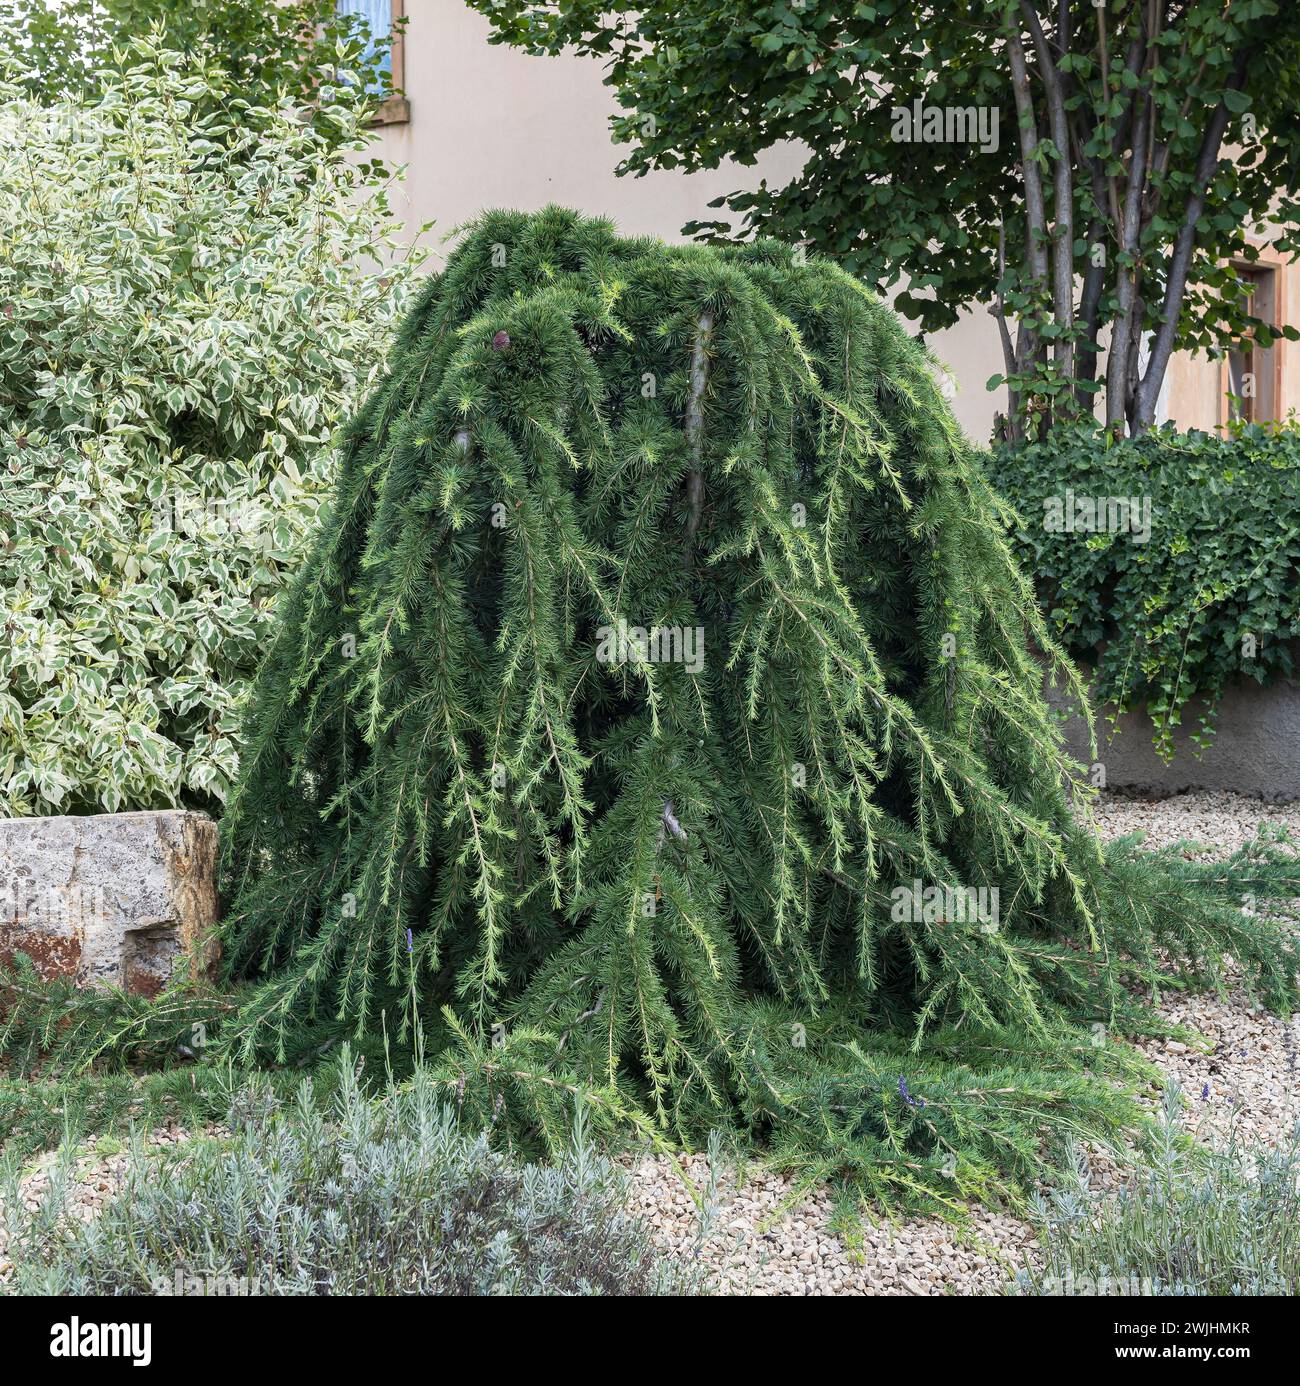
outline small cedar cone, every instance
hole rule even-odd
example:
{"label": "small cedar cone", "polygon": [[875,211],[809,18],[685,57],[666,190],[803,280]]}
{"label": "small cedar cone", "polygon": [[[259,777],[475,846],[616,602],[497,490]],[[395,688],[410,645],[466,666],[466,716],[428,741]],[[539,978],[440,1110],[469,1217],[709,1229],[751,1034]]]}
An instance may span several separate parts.
{"label": "small cedar cone", "polygon": [[494,350],[499,351],[507,349],[511,344],[511,340],[508,334],[505,330],[499,330],[494,335],[492,341],[492,346]]}

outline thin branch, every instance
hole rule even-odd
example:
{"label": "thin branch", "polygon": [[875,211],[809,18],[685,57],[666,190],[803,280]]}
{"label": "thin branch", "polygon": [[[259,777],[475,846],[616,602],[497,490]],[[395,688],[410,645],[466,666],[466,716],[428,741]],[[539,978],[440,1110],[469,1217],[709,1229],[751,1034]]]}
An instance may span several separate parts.
{"label": "thin branch", "polygon": [[[1154,418],[1155,405],[1172,350],[1196,240],[1196,225],[1204,209],[1209,184],[1218,167],[1219,152],[1228,124],[1229,110],[1221,98],[1206,128],[1196,166],[1193,185],[1172,257],[1161,309],[1161,319],[1143,377],[1139,385],[1136,418],[1139,428],[1149,427]],[[1226,90],[1241,90],[1252,57],[1248,51],[1242,53]]]}
{"label": "thin branch", "polygon": [[[1053,309],[1057,327],[1062,335],[1057,338],[1054,355],[1059,372],[1068,380],[1074,377],[1073,228],[1073,186],[1070,161],[1070,144],[1064,85],[1039,19],[1029,0],[1020,0],[1020,6],[1033,41],[1047,97],[1049,126],[1056,153],[1053,171],[1054,221],[1053,232]],[[1068,20],[1062,7],[1060,29],[1063,47],[1068,51]]]}
{"label": "thin branch", "polygon": [[1021,435],[1019,412],[1020,406],[1019,390],[1010,382],[1018,371],[1018,362],[1007,325],[1005,301],[1003,289],[1006,271],[1006,233],[1005,220],[1000,218],[998,240],[998,279],[995,303],[988,307],[997,324],[1002,347],[1007,378],[1008,400],[1008,416],[1007,421],[1008,441],[1019,442]]}
{"label": "thin branch", "polygon": [[1128,258],[1129,263],[1119,263],[1117,290],[1118,314],[1112,326],[1112,335],[1107,365],[1106,396],[1106,420],[1108,427],[1117,425],[1129,416],[1128,382],[1130,344],[1141,326],[1135,321],[1138,296],[1138,269],[1135,263],[1139,248],[1141,202],[1146,176],[1147,133],[1151,118],[1151,103],[1146,93],[1139,90],[1134,99],[1138,110],[1132,141],[1132,151],[1127,188],[1118,229],[1120,254]]}
{"label": "thin branch", "polygon": [[[1046,219],[1040,168],[1038,162],[1038,135],[1023,48],[1018,28],[1008,24],[1007,39],[1021,153],[1026,215],[1026,254],[1032,287],[1041,293],[1047,288],[1048,273]],[[1017,359],[1023,366],[1040,358],[1040,346],[1036,330],[1028,324],[1036,310],[1033,306],[1021,317],[1017,346]]]}

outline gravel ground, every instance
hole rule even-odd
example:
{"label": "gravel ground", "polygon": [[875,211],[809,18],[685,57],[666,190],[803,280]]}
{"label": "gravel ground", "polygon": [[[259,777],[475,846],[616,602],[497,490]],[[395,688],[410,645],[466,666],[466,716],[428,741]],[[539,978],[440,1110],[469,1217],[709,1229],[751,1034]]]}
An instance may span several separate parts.
{"label": "gravel ground", "polygon": [[[1287,1144],[1300,1114],[1300,1016],[1286,1022],[1253,1004],[1241,991],[1226,994],[1172,995],[1165,999],[1160,1010],[1170,1021],[1196,1032],[1205,1041],[1204,1048],[1171,1040],[1146,1042],[1137,1046],[1179,1084],[1189,1104],[1184,1123],[1201,1138],[1214,1142],[1232,1135],[1270,1145]],[[1227,856],[1249,841],[1263,822],[1279,823],[1300,837],[1300,805],[1270,806],[1252,798],[1223,793],[1195,793],[1160,801],[1104,797],[1097,813],[1098,830],[1105,840],[1141,830],[1151,847],[1169,846],[1182,839],[1215,844],[1215,856]]]}
{"label": "gravel ground", "polygon": [[[997,1294],[1035,1251],[1032,1229],[1015,1218],[974,1208],[969,1224],[959,1229],[939,1219],[916,1220],[869,1230],[861,1256],[855,1259],[828,1226],[832,1203],[823,1193],[805,1199],[769,1229],[764,1224],[789,1194],[790,1182],[775,1173],[756,1169],[740,1189],[729,1178],[720,1180],[716,1233],[701,1246],[694,1206],[665,1157],[646,1157],[633,1170],[633,1203],[667,1253],[701,1261],[716,1277],[718,1288],[753,1294]],[[1204,1037],[1205,1049],[1173,1041],[1153,1041],[1139,1047],[1180,1086],[1189,1101],[1185,1123],[1202,1139],[1213,1141],[1232,1134],[1285,1144],[1300,1113],[1297,1067],[1300,1021],[1285,1022],[1253,1007],[1241,992],[1224,995],[1173,996],[1160,1007],[1167,1017]],[[1103,796],[1095,810],[1098,832],[1107,841],[1140,830],[1153,849],[1188,839],[1217,847],[1214,854],[1227,856],[1252,838],[1263,821],[1284,823],[1300,836],[1300,806],[1277,807],[1231,793],[1196,793],[1159,801]],[[1099,1154],[1090,1160],[1094,1181],[1109,1184],[1116,1169]],[[706,1160],[698,1156],[686,1167],[697,1187],[707,1178]]]}
{"label": "gravel ground", "polygon": [[[675,1170],[667,1157],[647,1156],[631,1165],[631,1208],[651,1226],[652,1236],[667,1254],[702,1266],[718,1291],[757,1295],[958,1294],[998,1293],[1035,1252],[1031,1227],[1013,1217],[975,1207],[961,1228],[939,1219],[919,1219],[865,1228],[861,1248],[852,1253],[830,1228],[832,1200],[820,1191],[790,1206],[791,1180],[754,1166],[741,1177],[726,1169],[710,1171],[707,1156],[681,1157]],[[1244,994],[1231,992],[1224,996],[1173,996],[1161,1007],[1169,1019],[1200,1034],[1204,1046],[1154,1040],[1141,1047],[1181,1087],[1189,1100],[1186,1123],[1202,1139],[1219,1140],[1232,1133],[1273,1143],[1286,1142],[1300,1113],[1300,1020],[1287,1023],[1252,1007]],[[1216,854],[1228,855],[1251,838],[1260,822],[1283,822],[1300,836],[1300,804],[1279,808],[1237,795],[1197,793],[1158,802],[1104,795],[1096,810],[1098,830],[1106,840],[1141,830],[1153,848],[1186,839],[1216,844]],[[76,1162],[69,1202],[81,1217],[91,1218],[120,1186],[128,1154],[91,1150]],[[682,1170],[700,1190],[716,1177],[710,1225],[702,1231],[700,1217],[680,1177]],[[54,1156],[47,1156],[24,1178],[23,1198],[32,1207],[47,1183]],[[186,1137],[172,1128],[151,1134],[149,1146],[167,1146]],[[0,1230],[0,1282],[8,1271]],[[1095,1161],[1094,1174],[1106,1179],[1105,1161]]]}
{"label": "gravel ground", "polygon": [[1146,847],[1161,848],[1185,839],[1217,846],[1214,855],[1230,855],[1250,840],[1263,822],[1281,823],[1300,836],[1300,802],[1278,807],[1238,794],[1197,792],[1162,800],[1130,798],[1116,794],[1099,796],[1094,812],[1100,837],[1108,841],[1135,832],[1144,833]]}
{"label": "gravel ground", "polygon": [[[669,1255],[703,1266],[715,1292],[754,1295],[970,1294],[999,1292],[1032,1249],[1033,1231],[1014,1217],[976,1208],[961,1229],[939,1218],[909,1220],[864,1228],[861,1248],[853,1254],[829,1228],[833,1200],[824,1192],[813,1193],[781,1216],[779,1211],[789,1198],[792,1181],[770,1171],[752,1170],[742,1186],[725,1170],[718,1180],[712,1232],[702,1240],[698,1211],[668,1157],[645,1157],[633,1167],[630,1210],[645,1219],[657,1244]],[[708,1157],[698,1155],[678,1162],[699,1190],[709,1179]]]}

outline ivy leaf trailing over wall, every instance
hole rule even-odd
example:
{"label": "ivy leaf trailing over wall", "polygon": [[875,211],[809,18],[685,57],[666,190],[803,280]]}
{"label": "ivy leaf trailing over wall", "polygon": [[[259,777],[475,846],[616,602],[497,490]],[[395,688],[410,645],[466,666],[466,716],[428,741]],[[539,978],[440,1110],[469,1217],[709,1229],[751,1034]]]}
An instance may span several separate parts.
{"label": "ivy leaf trailing over wall", "polygon": [[1225,437],[1163,428],[1136,440],[1109,441],[1103,431],[1087,428],[1059,430],[1048,443],[995,451],[990,462],[992,478],[1021,515],[1015,538],[1055,633],[1074,658],[1092,667],[1094,697],[1122,708],[1146,708],[1155,727],[1155,746],[1167,760],[1174,755],[1173,735],[1194,697],[1205,700],[1192,739],[1203,748],[1213,737],[1215,710],[1225,686],[1238,679],[1265,685],[1295,676],[1295,641],[1300,635],[1300,433],[1293,429],[1250,426]]}
{"label": "ivy leaf trailing over wall", "polygon": [[315,1031],[408,1034],[417,1019],[459,1090],[546,1136],[579,1086],[685,1140],[721,1123],[774,1134],[787,1159],[812,1171],[855,1171],[873,1194],[986,1192],[1036,1167],[1044,1138],[1073,1126],[1105,1138],[1134,1113],[1124,1093],[1089,1076],[1124,1071],[1125,1058],[1079,1025],[1138,1023],[1129,979],[1156,985],[1172,959],[1214,972],[1229,951],[1276,1001],[1289,996],[1294,960],[1269,924],[1106,860],[1070,807],[1070,779],[1028,640],[1056,649],[1002,535],[1009,519],[943,403],[932,364],[882,304],[843,271],[768,241],[731,251],[616,238],[608,224],[556,210],[484,215],[403,325],[386,377],[347,430],[337,496],[286,601],[251,703],[244,768],[226,819],[226,966],[254,989],[223,1034],[237,1052],[290,1055]]}

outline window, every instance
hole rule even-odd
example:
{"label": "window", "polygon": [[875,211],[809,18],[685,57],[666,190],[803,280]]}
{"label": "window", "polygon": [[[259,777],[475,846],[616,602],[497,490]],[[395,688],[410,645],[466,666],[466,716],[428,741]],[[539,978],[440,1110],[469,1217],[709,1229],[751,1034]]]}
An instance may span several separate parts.
{"label": "window", "polygon": [[[392,33],[392,0],[336,0],[336,12],[341,16],[356,16],[365,21],[371,40],[366,51],[368,55],[375,51],[375,40],[387,40]],[[381,64],[382,70],[391,77],[391,51],[386,53]]]}
{"label": "window", "polygon": [[400,23],[404,15],[403,0],[336,0],[336,13],[342,16],[354,16],[365,22],[371,41],[367,52],[375,52],[376,44],[392,38],[379,64],[385,76],[384,87],[390,93],[377,115],[378,124],[409,120],[409,105],[401,94],[404,78],[404,25]]}
{"label": "window", "polygon": [[[1281,413],[1279,393],[1280,341],[1265,349],[1248,333],[1225,352],[1220,422],[1260,423],[1277,419]],[[1279,325],[1279,269],[1256,263],[1235,265],[1236,273],[1249,284],[1249,293],[1245,306],[1247,313],[1272,325]]]}

